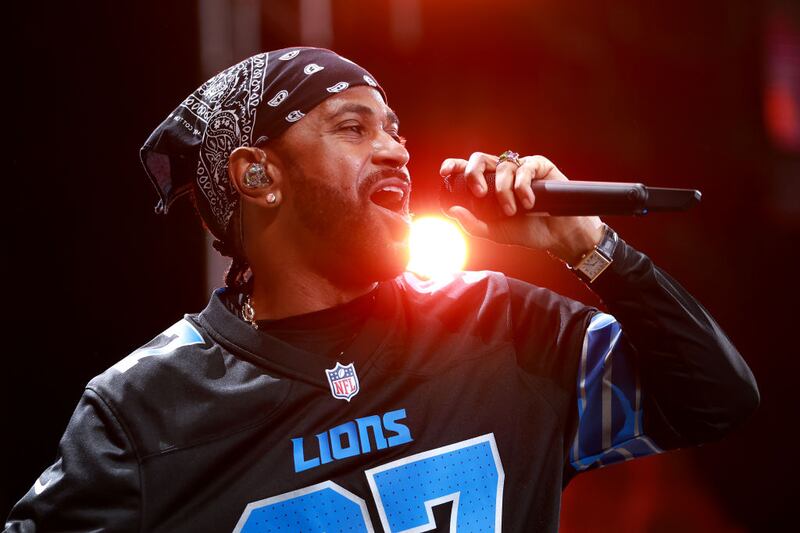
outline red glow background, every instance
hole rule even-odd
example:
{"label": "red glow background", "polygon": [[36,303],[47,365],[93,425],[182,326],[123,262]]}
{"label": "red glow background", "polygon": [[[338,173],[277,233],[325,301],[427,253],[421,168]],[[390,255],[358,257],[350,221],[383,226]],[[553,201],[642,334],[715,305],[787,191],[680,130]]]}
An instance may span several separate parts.
{"label": "red glow background", "polygon": [[[479,151],[498,153],[508,148],[547,155],[572,179],[639,181],[652,185],[702,189],[702,205],[688,214],[606,219],[619,233],[682,282],[712,312],[751,365],[762,391],[762,406],[754,418],[724,441],[578,476],[564,494],[562,531],[771,531],[791,528],[796,414],[798,237],[800,233],[800,12],[793,2],[710,1],[565,3],[551,0],[419,1],[419,19],[407,16],[402,0],[340,1],[331,3],[331,47],[367,67],[382,84],[409,140],[416,212],[434,209],[440,160]],[[157,199],[138,163],[138,149],[151,130],[190,91],[206,79],[200,52],[200,4],[188,1],[89,2],[18,6],[5,17],[9,32],[5,133],[12,141],[6,152],[5,237],[6,293],[4,403],[3,515],[55,456],[57,442],[86,381],[147,340],[184,312],[200,310],[205,302],[204,237],[187,204],[161,219],[151,211]],[[497,270],[594,303],[593,295],[544,254],[474,241],[468,268]],[[301,1],[260,2],[260,48],[267,50],[303,43]]]}

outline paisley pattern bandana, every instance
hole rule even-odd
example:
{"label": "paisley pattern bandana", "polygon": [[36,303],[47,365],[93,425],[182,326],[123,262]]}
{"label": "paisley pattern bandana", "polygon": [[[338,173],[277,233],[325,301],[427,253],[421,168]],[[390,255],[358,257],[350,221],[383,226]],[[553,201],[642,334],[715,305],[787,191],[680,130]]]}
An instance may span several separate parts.
{"label": "paisley pattern bandana", "polygon": [[165,214],[175,200],[196,187],[196,200],[198,209],[210,231],[223,242],[230,220],[238,203],[238,195],[228,177],[228,160],[232,151],[241,146],[250,146],[275,138],[328,97],[354,86],[363,85],[375,87],[386,101],[385,92],[365,69],[332,51],[318,48],[294,47],[255,55],[221,72],[203,84],[183,101],[151,134],[140,151],[141,161],[160,198],[155,211]]}

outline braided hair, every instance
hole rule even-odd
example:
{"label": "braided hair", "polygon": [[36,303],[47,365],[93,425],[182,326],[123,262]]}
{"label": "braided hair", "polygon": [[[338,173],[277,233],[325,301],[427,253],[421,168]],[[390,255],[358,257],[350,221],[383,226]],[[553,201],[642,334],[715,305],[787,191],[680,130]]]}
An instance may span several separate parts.
{"label": "braided hair", "polygon": [[225,235],[219,236],[206,221],[208,214],[204,214],[203,203],[196,202],[196,196],[198,192],[195,187],[193,191],[192,198],[195,209],[205,229],[211,233],[214,238],[212,245],[222,256],[230,257],[231,261],[226,271],[224,278],[225,286],[235,294],[245,295],[251,292],[253,280],[252,272],[244,250],[244,245],[241,204],[236,205]]}
{"label": "braided hair", "polygon": [[248,289],[252,279],[252,273],[249,277],[247,274],[250,270],[249,264],[245,258],[233,252],[231,246],[225,242],[216,239],[212,242],[212,246],[224,256],[231,257],[231,261],[226,271],[224,279],[226,287],[230,288],[238,292],[244,292]]}

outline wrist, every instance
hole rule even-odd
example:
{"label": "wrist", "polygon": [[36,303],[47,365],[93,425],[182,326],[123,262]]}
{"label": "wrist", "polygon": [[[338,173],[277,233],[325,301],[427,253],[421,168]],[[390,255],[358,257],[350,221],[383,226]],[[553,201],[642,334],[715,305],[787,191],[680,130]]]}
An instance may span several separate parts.
{"label": "wrist", "polygon": [[568,232],[564,238],[560,239],[556,246],[553,246],[549,251],[554,255],[569,265],[575,265],[587,254],[591,252],[601,241],[605,233],[606,225],[597,217],[582,217],[577,227]]}
{"label": "wrist", "polygon": [[601,240],[590,251],[586,253],[575,263],[568,263],[568,267],[577,275],[587,283],[593,283],[611,264],[614,260],[615,251],[619,240],[615,231],[606,225],[604,225]]}

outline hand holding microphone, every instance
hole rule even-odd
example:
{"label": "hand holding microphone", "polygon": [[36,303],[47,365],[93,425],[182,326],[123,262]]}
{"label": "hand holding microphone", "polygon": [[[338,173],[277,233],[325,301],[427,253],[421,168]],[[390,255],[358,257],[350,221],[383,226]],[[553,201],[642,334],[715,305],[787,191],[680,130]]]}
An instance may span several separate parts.
{"label": "hand holding microphone", "polygon": [[467,159],[446,159],[439,170],[443,178],[440,200],[442,209],[457,219],[468,233],[498,242],[548,250],[571,264],[596,245],[602,234],[602,223],[596,215],[643,215],[651,211],[683,211],[696,204],[700,198],[699,191],[684,189],[670,189],[646,187],[639,183],[582,182],[570,181],[547,158],[540,156],[520,157],[512,152],[506,152],[500,157],[478,152]]}

